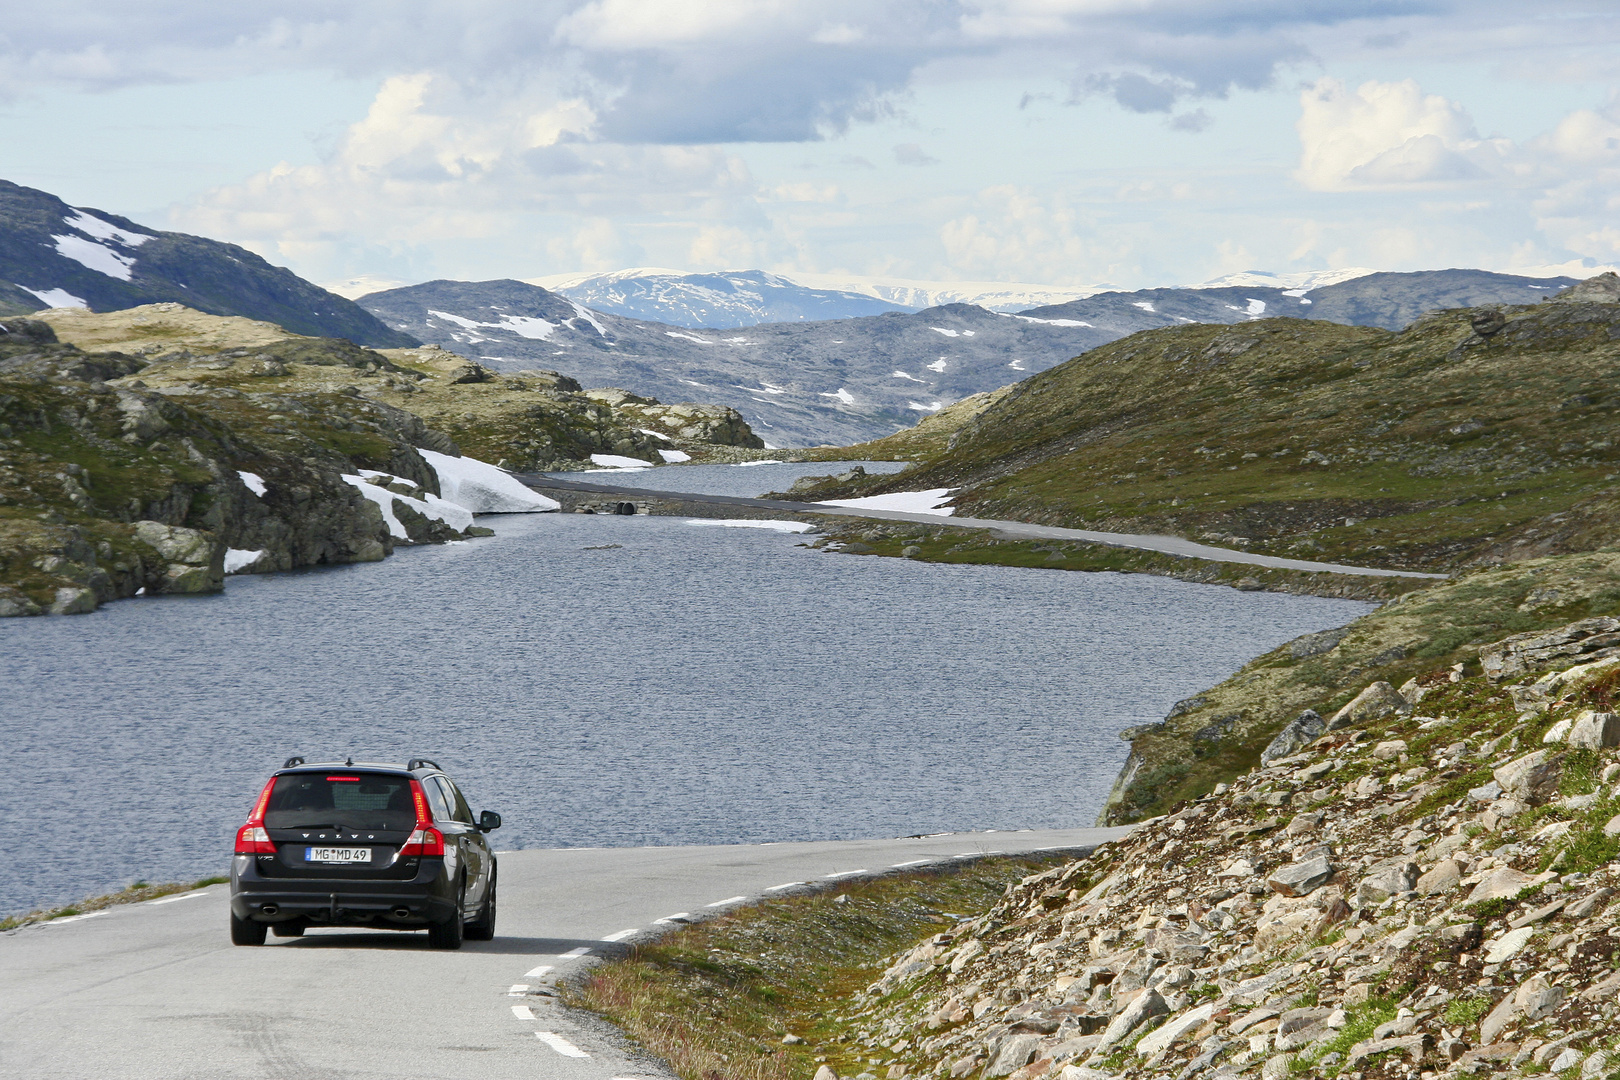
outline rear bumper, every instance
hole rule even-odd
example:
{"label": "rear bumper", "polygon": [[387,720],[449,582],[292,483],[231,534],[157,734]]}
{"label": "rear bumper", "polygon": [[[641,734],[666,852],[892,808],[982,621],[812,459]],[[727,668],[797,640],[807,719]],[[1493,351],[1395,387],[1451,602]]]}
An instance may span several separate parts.
{"label": "rear bumper", "polygon": [[424,858],[415,878],[402,880],[266,877],[259,875],[253,856],[233,856],[231,883],[231,910],[238,919],[268,924],[300,920],[317,925],[361,925],[382,928],[415,929],[450,918],[456,907],[456,894],[442,859]]}

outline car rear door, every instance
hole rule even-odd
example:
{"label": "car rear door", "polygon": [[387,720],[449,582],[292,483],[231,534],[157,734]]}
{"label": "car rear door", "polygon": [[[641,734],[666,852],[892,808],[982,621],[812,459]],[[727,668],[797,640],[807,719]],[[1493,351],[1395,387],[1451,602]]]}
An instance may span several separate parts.
{"label": "car rear door", "polygon": [[447,844],[453,841],[464,864],[466,872],[466,901],[470,908],[481,904],[487,889],[490,860],[483,834],[476,828],[469,806],[449,778],[440,774],[428,778],[442,795],[449,817],[443,830]]}

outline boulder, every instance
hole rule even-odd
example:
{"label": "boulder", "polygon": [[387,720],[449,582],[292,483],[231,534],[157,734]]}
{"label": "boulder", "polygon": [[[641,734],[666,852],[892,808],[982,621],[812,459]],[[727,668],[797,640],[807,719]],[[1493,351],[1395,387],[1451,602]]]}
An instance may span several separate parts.
{"label": "boulder", "polygon": [[1324,855],[1312,858],[1282,867],[1268,876],[1267,884],[1274,891],[1286,897],[1305,897],[1327,882],[1335,870]]}
{"label": "boulder", "polygon": [[218,592],[223,589],[225,545],[219,543],[209,534],[201,531],[144,519],[134,524],[134,534],[137,539],[154,549],[166,564],[161,580],[153,583],[152,592],[191,594]]}
{"label": "boulder", "polygon": [[1345,1065],[1346,1069],[1352,1070],[1363,1061],[1378,1054],[1394,1051],[1406,1054],[1414,1063],[1422,1060],[1434,1047],[1434,1036],[1426,1034],[1414,1034],[1400,1037],[1368,1040],[1352,1046]]}
{"label": "boulder", "polygon": [[1565,740],[1570,747],[1581,749],[1601,749],[1620,745],[1620,713],[1586,710],[1576,716]]}
{"label": "boulder", "polygon": [[1482,1044],[1494,1043],[1498,1035],[1519,1017],[1532,1021],[1539,1020],[1558,1011],[1569,994],[1566,987],[1550,984],[1544,975],[1537,974],[1526,981],[1501,1001],[1481,1023],[1480,1040]]}
{"label": "boulder", "polygon": [[1535,927],[1527,925],[1509,931],[1487,945],[1484,959],[1487,964],[1500,964],[1517,955],[1535,934]]}
{"label": "boulder", "polygon": [[1321,716],[1314,710],[1306,709],[1280,731],[1261,753],[1261,766],[1267,766],[1273,761],[1291,756],[1321,736],[1326,728]]}
{"label": "boulder", "polygon": [[1137,1054],[1148,1056],[1167,1049],[1175,1043],[1207,1022],[1213,1016],[1214,1003],[1206,1003],[1200,1006],[1183,1012],[1141,1039],[1136,1046]]}
{"label": "boulder", "polygon": [[1455,861],[1448,859],[1439,862],[1432,868],[1418,878],[1414,885],[1415,890],[1424,895],[1433,895],[1451,890],[1456,887],[1462,877],[1461,868]]}
{"label": "boulder", "polygon": [[1375,906],[1392,896],[1413,890],[1417,875],[1417,865],[1409,862],[1375,868],[1358,883],[1355,894],[1355,906],[1359,908]]}
{"label": "boulder", "polygon": [[1507,795],[1526,803],[1535,804],[1555,794],[1562,775],[1563,756],[1542,749],[1507,763],[1493,771],[1493,776]]}
{"label": "boulder", "polygon": [[1524,888],[1537,883],[1540,879],[1507,867],[1503,867],[1491,871],[1477,883],[1465,902],[1471,904],[1501,898],[1509,898],[1517,896]]}
{"label": "boulder", "polygon": [[1134,1032],[1150,1021],[1169,1012],[1166,1002],[1156,990],[1145,990],[1127,1005],[1110,1023],[1093,1051],[1093,1061],[1104,1057],[1115,1047],[1121,1044]]}
{"label": "boulder", "polygon": [[1333,716],[1326,725],[1327,730],[1337,730],[1361,722],[1380,718],[1392,713],[1409,714],[1413,708],[1389,682],[1379,681],[1368,686]]}
{"label": "boulder", "polygon": [[1000,1077],[1009,1075],[1032,1061],[1043,1039],[1042,1035],[1034,1033],[1014,1033],[992,1044],[990,1060],[984,1071],[984,1077]]}
{"label": "boulder", "polygon": [[1395,761],[1408,751],[1408,744],[1403,740],[1391,740],[1378,743],[1374,748],[1371,755],[1374,759],[1382,761]]}

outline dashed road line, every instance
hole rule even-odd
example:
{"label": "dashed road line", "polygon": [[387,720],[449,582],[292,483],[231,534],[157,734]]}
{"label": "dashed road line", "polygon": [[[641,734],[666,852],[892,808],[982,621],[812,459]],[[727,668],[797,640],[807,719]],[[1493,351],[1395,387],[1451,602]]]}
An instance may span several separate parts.
{"label": "dashed road line", "polygon": [[622,930],[614,934],[603,937],[600,940],[607,943],[617,943],[640,932],[640,927]]}
{"label": "dashed road line", "polygon": [[588,1059],[591,1055],[578,1047],[564,1037],[556,1033],[547,1031],[535,1031],[536,1037],[562,1056],[574,1058]]}
{"label": "dashed road line", "polygon": [[765,888],[763,891],[767,893],[788,889],[806,884],[805,882],[799,881],[793,881]]}
{"label": "dashed road line", "polygon": [[869,872],[865,869],[860,869],[849,871],[823,875],[824,880],[832,881],[855,876]]}
{"label": "dashed road line", "polygon": [[746,901],[748,897],[739,895],[705,905],[706,907],[715,908],[729,905]]}
{"label": "dashed road line", "polygon": [[528,984],[514,984],[509,987],[508,996],[524,996],[532,987]]}
{"label": "dashed road line", "polygon": [[667,925],[677,923],[683,923],[689,920],[690,916],[689,912],[681,912],[669,916],[654,920],[655,925]]}
{"label": "dashed road line", "polygon": [[153,906],[165,904],[196,898],[207,895],[205,892],[193,892],[183,894],[170,896],[157,899],[148,903]]}
{"label": "dashed road line", "polygon": [[519,1019],[528,1020],[536,1019],[531,1008],[527,1005],[514,1005],[510,1007],[513,1015]]}
{"label": "dashed road line", "polygon": [[554,965],[541,965],[523,974],[525,978],[540,978],[554,970]]}
{"label": "dashed road line", "polygon": [[567,960],[568,959],[575,959],[587,955],[592,950],[588,947],[579,947],[559,955],[559,959]]}
{"label": "dashed road line", "polygon": [[933,858],[926,858],[895,864],[891,864],[891,868],[904,868],[926,864],[935,861]]}

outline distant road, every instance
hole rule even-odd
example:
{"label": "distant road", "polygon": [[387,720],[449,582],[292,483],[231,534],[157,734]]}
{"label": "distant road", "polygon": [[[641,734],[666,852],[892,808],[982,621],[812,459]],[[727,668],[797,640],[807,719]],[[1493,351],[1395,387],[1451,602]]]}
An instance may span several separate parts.
{"label": "distant road", "polygon": [[678,513],[697,513],[701,504],[740,509],[779,511],[799,516],[811,514],[909,522],[990,530],[1012,538],[1072,540],[1158,552],[1181,557],[1271,568],[1370,577],[1394,577],[1445,580],[1451,575],[1376,568],[1283,558],[1202,544],[1174,536],[1126,534],[1064,528],[1012,521],[844,507],[784,500],[770,500],[641,489],[590,482],[556,479],[537,474],[519,474],[518,479],[539,491],[617,496],[627,501],[669,502],[687,506]]}
{"label": "distant road", "polygon": [[459,952],[430,951],[423,933],[311,930],[302,939],[271,939],[260,948],[229,945],[225,886],[19,929],[0,937],[0,1076],[9,1080],[453,1080],[674,1080],[662,1065],[631,1053],[617,1030],[593,1017],[561,1008],[544,991],[559,974],[623,948],[623,941],[767,896],[912,865],[945,863],[995,852],[1086,849],[1129,832],[1126,828],[953,834],[925,838],[742,846],[573,849],[501,853],[496,940],[468,943]]}

